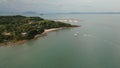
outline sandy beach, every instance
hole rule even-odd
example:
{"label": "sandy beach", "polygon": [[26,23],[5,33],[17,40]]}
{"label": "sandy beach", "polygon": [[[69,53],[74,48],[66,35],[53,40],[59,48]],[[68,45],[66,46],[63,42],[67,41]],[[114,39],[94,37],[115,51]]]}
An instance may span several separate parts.
{"label": "sandy beach", "polygon": [[66,27],[59,27],[61,28],[57,28],[45,29],[43,33],[41,34],[43,35],[49,32],[50,32],[63,29],[68,28]]}

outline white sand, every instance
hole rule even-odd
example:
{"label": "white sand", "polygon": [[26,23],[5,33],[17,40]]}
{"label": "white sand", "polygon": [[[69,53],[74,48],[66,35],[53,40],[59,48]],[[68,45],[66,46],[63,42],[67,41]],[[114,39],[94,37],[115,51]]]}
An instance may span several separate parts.
{"label": "white sand", "polygon": [[50,32],[63,29],[67,27],[59,27],[61,28],[57,28],[45,29],[43,33],[41,34],[43,35],[49,32]]}

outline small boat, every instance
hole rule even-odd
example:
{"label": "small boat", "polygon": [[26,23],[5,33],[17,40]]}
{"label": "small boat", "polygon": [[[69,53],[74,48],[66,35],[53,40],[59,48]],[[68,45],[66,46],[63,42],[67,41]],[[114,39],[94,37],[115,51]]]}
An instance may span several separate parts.
{"label": "small boat", "polygon": [[74,34],[74,36],[77,36],[79,34]]}
{"label": "small boat", "polygon": [[75,36],[78,36],[79,32],[77,32],[73,35]]}

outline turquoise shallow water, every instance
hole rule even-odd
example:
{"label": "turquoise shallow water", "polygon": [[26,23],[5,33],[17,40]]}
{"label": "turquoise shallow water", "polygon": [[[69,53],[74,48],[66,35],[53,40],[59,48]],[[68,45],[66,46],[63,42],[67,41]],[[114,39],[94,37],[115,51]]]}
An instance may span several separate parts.
{"label": "turquoise shallow water", "polygon": [[[81,25],[81,27],[75,28],[71,28],[57,31],[48,33],[47,36],[39,38],[38,39],[34,41],[30,41],[24,44],[17,46],[4,46],[0,47],[0,68],[120,68],[120,24],[120,15],[118,14],[60,14],[55,14],[51,15],[44,15],[41,17],[48,19],[53,19],[51,20],[58,19],[67,19],[71,18],[78,19],[81,21],[76,23],[70,23],[72,24]],[[78,36],[75,37],[74,34],[79,31]]]}

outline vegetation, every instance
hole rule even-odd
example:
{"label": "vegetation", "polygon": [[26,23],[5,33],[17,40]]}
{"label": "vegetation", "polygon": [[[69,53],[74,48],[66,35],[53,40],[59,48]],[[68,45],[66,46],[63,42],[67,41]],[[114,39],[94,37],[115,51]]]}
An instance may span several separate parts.
{"label": "vegetation", "polygon": [[17,16],[0,16],[0,43],[9,42],[7,41],[12,41],[27,40],[32,39],[36,36],[34,35],[40,34],[44,32],[44,29],[56,28],[63,27],[71,27],[72,25],[60,22],[57,22],[49,20],[44,20],[43,18],[37,17],[27,17],[19,15],[15,15]]}

